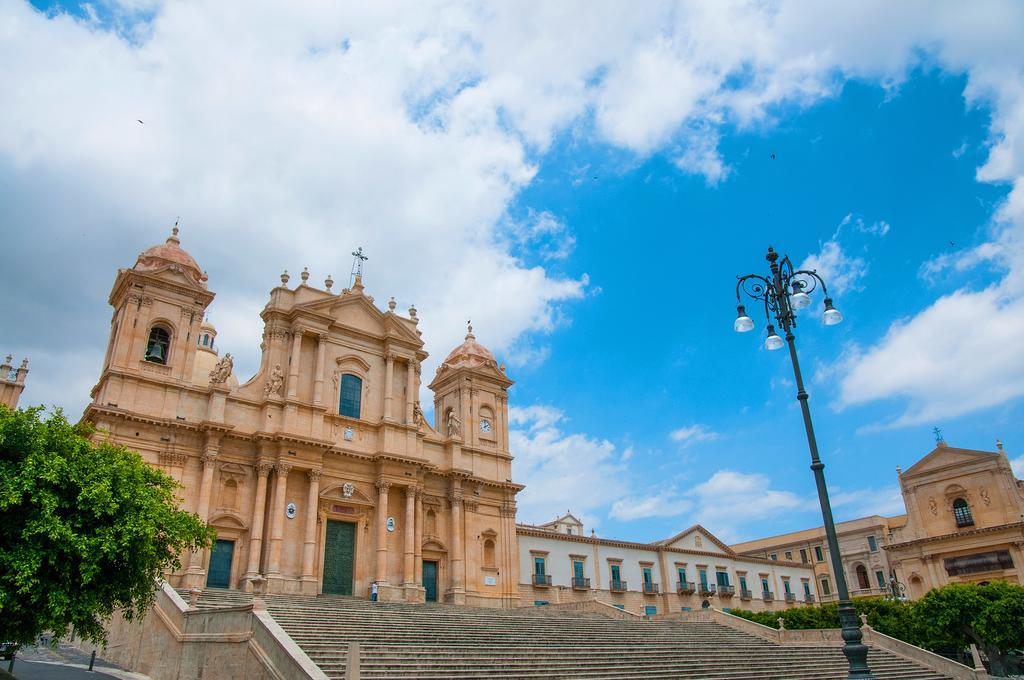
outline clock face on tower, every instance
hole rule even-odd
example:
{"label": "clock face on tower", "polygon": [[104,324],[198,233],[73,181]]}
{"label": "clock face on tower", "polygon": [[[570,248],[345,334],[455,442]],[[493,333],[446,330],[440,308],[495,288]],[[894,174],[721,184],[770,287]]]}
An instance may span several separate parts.
{"label": "clock face on tower", "polygon": [[487,433],[491,431],[491,422],[487,419],[480,419],[480,428],[481,432]]}

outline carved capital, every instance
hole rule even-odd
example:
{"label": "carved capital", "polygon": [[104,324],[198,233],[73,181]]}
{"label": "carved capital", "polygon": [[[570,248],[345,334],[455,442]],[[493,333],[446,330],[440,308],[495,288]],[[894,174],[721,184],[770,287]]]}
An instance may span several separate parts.
{"label": "carved capital", "polygon": [[390,488],[392,484],[390,481],[384,480],[377,480],[375,483],[375,487],[382,493],[387,493]]}
{"label": "carved capital", "polygon": [[184,453],[167,451],[158,454],[159,463],[162,465],[166,465],[172,467],[184,467],[187,458]]}
{"label": "carved capital", "polygon": [[463,500],[463,494],[461,489],[453,489],[447,493],[447,498],[452,506],[453,507],[461,504]]}
{"label": "carved capital", "polygon": [[274,469],[274,464],[269,462],[263,461],[259,461],[256,465],[257,476],[264,478],[269,475],[270,471]]}
{"label": "carved capital", "polygon": [[387,363],[392,364],[398,357],[397,353],[389,350],[386,354],[386,359]]}
{"label": "carved capital", "polygon": [[318,333],[317,336],[318,342],[322,344],[326,342],[330,336],[326,333]]}
{"label": "carved capital", "polygon": [[313,468],[307,471],[307,476],[310,482],[317,482],[320,478],[323,472],[322,468]]}
{"label": "carved capital", "polygon": [[291,470],[293,466],[291,463],[281,462],[274,465],[275,469],[279,475],[286,476]]}
{"label": "carved capital", "polygon": [[213,465],[216,461],[219,453],[217,449],[210,448],[203,452],[202,459],[204,467]]}
{"label": "carved capital", "polygon": [[411,364],[417,378],[421,375],[421,365],[419,361],[413,360]]}

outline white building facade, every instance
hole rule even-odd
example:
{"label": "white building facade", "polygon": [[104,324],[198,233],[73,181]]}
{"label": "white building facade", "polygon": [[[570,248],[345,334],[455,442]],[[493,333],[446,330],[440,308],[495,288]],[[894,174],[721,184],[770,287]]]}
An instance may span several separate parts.
{"label": "white building facade", "polygon": [[582,523],[570,514],[542,526],[517,525],[522,605],[596,600],[636,614],[649,615],[691,610],[706,607],[728,610],[738,608],[760,611],[771,611],[817,602],[817,594],[813,566],[790,561],[765,559],[738,555],[703,527],[696,525],[668,539],[648,544],[629,542],[584,535]]}

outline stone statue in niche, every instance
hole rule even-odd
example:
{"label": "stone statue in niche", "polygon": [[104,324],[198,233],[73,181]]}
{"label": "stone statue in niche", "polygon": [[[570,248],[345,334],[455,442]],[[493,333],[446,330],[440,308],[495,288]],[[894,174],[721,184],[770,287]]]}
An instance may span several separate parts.
{"label": "stone statue in niche", "polygon": [[930,512],[936,517],[938,513],[938,509],[937,504],[933,497],[928,497],[928,501]]}
{"label": "stone statue in niche", "polygon": [[454,438],[461,438],[462,434],[462,423],[453,410],[449,410],[447,421],[447,436]]}
{"label": "stone statue in niche", "polygon": [[265,386],[264,391],[267,396],[275,395],[280,396],[281,390],[283,386],[283,372],[279,363],[277,364],[273,370]]}
{"label": "stone statue in niche", "polygon": [[418,400],[413,403],[413,423],[418,426],[425,422],[425,418],[419,401]]}
{"label": "stone statue in niche", "polygon": [[224,357],[218,361],[214,368],[209,372],[210,384],[224,384],[231,374],[233,369],[233,360],[230,353],[226,353]]}

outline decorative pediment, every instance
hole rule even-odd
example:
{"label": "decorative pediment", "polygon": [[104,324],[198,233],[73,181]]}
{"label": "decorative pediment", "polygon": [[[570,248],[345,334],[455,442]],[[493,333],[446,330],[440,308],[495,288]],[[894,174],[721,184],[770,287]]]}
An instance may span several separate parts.
{"label": "decorative pediment", "polygon": [[735,552],[702,526],[694,525],[680,533],[659,543],[667,547],[723,554],[729,556],[736,556]]}
{"label": "decorative pediment", "polygon": [[247,529],[245,521],[237,514],[230,512],[221,512],[210,519],[209,524],[214,527],[218,527],[238,529]]}
{"label": "decorative pediment", "polygon": [[348,503],[362,505],[372,505],[373,501],[364,491],[360,489],[359,485],[350,481],[331,483],[322,490],[319,497],[323,500],[328,500],[339,503]]}
{"label": "decorative pediment", "polygon": [[421,346],[422,341],[414,330],[409,328],[409,324],[393,314],[386,314],[374,305],[371,297],[353,292],[296,305],[294,309],[304,311],[329,318],[333,323],[367,332],[375,335],[396,336]]}
{"label": "decorative pediment", "polygon": [[446,545],[439,539],[435,537],[431,537],[423,542],[421,549],[423,552],[430,551],[446,553],[447,549]]}
{"label": "decorative pediment", "polygon": [[998,463],[999,458],[997,453],[955,448],[947,446],[939,446],[932,451],[908,469],[902,473],[901,478],[905,480],[910,477],[924,476],[930,473],[948,469],[970,463],[988,463],[994,465]]}
{"label": "decorative pediment", "polygon": [[234,479],[236,482],[241,483],[247,478],[247,469],[238,464],[230,462],[223,462],[218,465],[218,467],[220,474],[222,480],[227,479]]}

